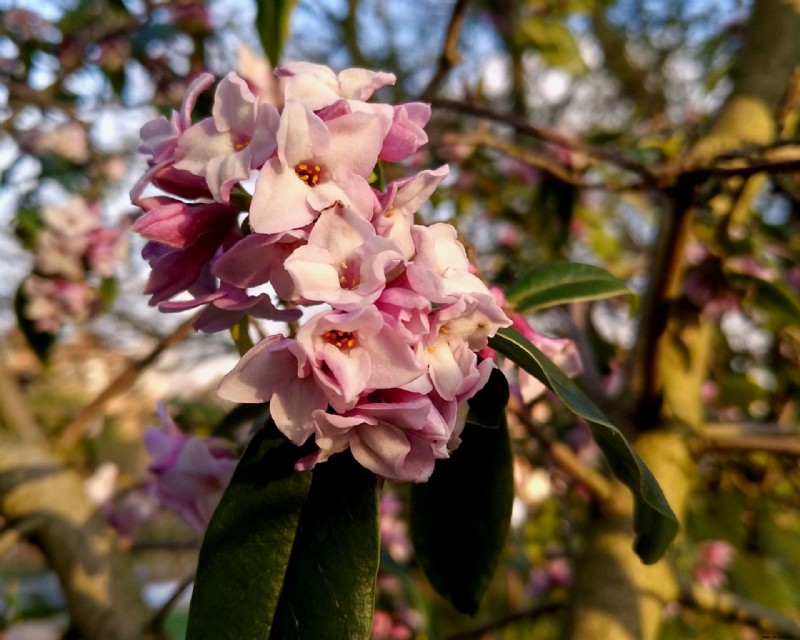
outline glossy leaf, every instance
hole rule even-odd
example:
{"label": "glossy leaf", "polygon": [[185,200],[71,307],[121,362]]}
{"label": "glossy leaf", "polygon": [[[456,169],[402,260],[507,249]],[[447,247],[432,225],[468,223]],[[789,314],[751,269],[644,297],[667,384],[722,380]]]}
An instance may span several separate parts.
{"label": "glossy leaf", "polygon": [[634,295],[625,283],[597,266],[581,263],[561,262],[544,265],[536,268],[521,277],[507,292],[507,299],[514,304],[520,312],[550,307],[576,301],[601,299],[623,295],[628,295],[635,299]]}
{"label": "glossy leaf", "polygon": [[270,637],[274,640],[288,640],[312,638],[339,638],[351,640],[368,640],[372,628],[376,578],[379,560],[379,530],[377,477],[357,463],[348,451],[337,455],[314,469],[311,487],[301,519]]}
{"label": "glossy leaf", "polygon": [[469,409],[466,421],[471,424],[486,428],[497,428],[504,414],[509,398],[509,386],[504,374],[498,368],[492,370],[488,381],[481,390],[468,400]]}
{"label": "glossy leaf", "polygon": [[257,0],[257,10],[256,25],[259,37],[264,50],[272,66],[276,68],[280,64],[283,47],[289,35],[291,14],[298,0]]}
{"label": "glossy leaf", "polygon": [[423,570],[436,591],[451,602],[459,612],[476,614],[501,558],[509,527],[513,497],[513,477],[511,451],[507,427],[503,414],[498,428],[487,429],[471,424],[465,426],[461,444],[452,454],[450,459],[438,461],[430,481],[412,486],[410,520],[412,541]]}
{"label": "glossy leaf", "polygon": [[538,349],[514,329],[502,329],[489,341],[492,347],[542,382],[557,395],[572,412],[588,421],[594,440],[598,444],[615,475],[631,490],[635,502],[634,525],[636,535],[634,550],[646,564],[655,563],[664,553],[678,531],[678,522],[652,473],[620,432],[565,374]]}
{"label": "glossy leaf", "polygon": [[297,473],[293,467],[303,451],[288,441],[273,427],[259,431],[249,444],[209,525],[202,546],[190,610],[187,640],[217,640],[221,638],[235,638],[239,640],[263,640],[268,637],[281,594],[295,536],[311,482],[311,473]]}

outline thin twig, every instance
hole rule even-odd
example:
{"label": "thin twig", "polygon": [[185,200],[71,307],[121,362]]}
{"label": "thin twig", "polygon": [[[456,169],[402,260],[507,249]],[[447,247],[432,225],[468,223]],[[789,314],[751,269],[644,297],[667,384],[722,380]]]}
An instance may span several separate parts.
{"label": "thin twig", "polygon": [[680,598],[681,602],[703,611],[711,612],[726,618],[753,625],[763,631],[772,632],[780,635],[774,637],[800,640],[800,622],[785,615],[729,592],[719,591],[707,588],[695,583],[682,585]]}
{"label": "thin twig", "polygon": [[555,612],[563,607],[563,603],[558,601],[551,601],[536,605],[527,609],[522,610],[485,623],[472,629],[448,636],[446,640],[478,640],[484,637],[484,634],[494,630],[499,629],[524,620],[534,619],[542,615]]}
{"label": "thin twig", "polygon": [[155,613],[148,624],[148,628],[154,633],[161,631],[165,618],[182,597],[186,591],[193,583],[197,574],[193,571],[181,580],[170,597]]}
{"label": "thin twig", "polygon": [[142,358],[133,362],[103,389],[98,396],[81,410],[59,436],[60,445],[66,448],[71,448],[79,441],[87,425],[102,414],[107,403],[115,397],[128,390],[135,382],[141,373],[149,366],[165,351],[184,340],[191,332],[198,314],[195,314],[176,328],[172,333],[162,338],[148,354]]}
{"label": "thin twig", "polygon": [[605,477],[582,463],[569,446],[555,439],[544,431],[537,425],[531,419],[528,411],[512,398],[509,402],[509,415],[519,420],[529,434],[539,442],[556,465],[585,487],[600,503],[608,500],[612,492],[612,487],[610,483]]}
{"label": "thin twig", "polygon": [[572,136],[561,133],[551,128],[536,125],[517,117],[501,113],[488,108],[457,100],[437,99],[432,101],[432,107],[450,110],[486,119],[509,126],[518,133],[530,136],[559,147],[575,151],[579,151],[590,157],[608,162],[642,177],[643,185],[653,184],[658,184],[656,177],[649,168],[639,163],[626,158],[618,152],[586,143]]}
{"label": "thin twig", "polygon": [[430,100],[437,92],[451,70],[461,62],[461,57],[458,48],[460,33],[466,16],[467,0],[456,0],[448,26],[442,50],[438,60],[437,67],[432,78],[421,94],[422,100]]}
{"label": "thin twig", "polygon": [[797,434],[772,436],[755,436],[723,437],[719,438],[707,437],[693,438],[690,442],[691,449],[698,455],[709,451],[732,452],[753,452],[757,451],[796,456],[800,456],[800,439]]}

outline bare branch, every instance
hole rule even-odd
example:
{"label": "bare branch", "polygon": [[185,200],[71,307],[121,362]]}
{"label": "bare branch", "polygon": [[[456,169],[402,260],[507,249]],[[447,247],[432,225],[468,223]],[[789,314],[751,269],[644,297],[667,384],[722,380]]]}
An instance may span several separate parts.
{"label": "bare branch", "polygon": [[197,313],[179,326],[170,334],[161,339],[146,356],[133,362],[113,380],[107,386],[95,399],[83,408],[61,434],[59,440],[61,445],[68,448],[74,446],[80,439],[87,425],[101,415],[107,403],[115,397],[128,390],[135,382],[141,373],[148,367],[165,351],[181,342],[192,332],[193,324],[197,318]]}
{"label": "bare branch", "polygon": [[438,60],[437,67],[432,78],[421,94],[422,100],[430,100],[437,92],[451,70],[461,62],[461,57],[458,48],[460,33],[466,14],[467,0],[456,0],[446,34],[442,50]]}

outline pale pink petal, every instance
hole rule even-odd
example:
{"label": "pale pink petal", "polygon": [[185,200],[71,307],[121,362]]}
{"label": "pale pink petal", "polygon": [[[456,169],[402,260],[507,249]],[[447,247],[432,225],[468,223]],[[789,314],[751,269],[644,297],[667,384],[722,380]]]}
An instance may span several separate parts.
{"label": "pale pink petal", "polygon": [[295,357],[286,349],[282,348],[286,339],[280,335],[274,335],[266,338],[249,350],[220,382],[218,388],[218,393],[222,398],[239,403],[256,403],[269,402],[276,386],[285,384],[288,376],[293,376],[297,366]]}
{"label": "pale pink petal", "polygon": [[[285,384],[278,387],[270,403],[270,413],[279,429],[294,443],[300,445],[314,432],[313,412],[320,410],[324,411],[328,404],[324,393],[316,383],[313,377],[306,378],[293,378]],[[284,376],[291,375],[291,372],[284,371]]]}

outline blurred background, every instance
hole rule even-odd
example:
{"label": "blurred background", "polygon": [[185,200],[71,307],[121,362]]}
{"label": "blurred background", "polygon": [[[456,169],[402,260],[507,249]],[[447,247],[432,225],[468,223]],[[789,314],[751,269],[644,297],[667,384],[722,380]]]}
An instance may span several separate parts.
{"label": "blurred background", "polygon": [[[475,619],[457,613],[425,583],[408,539],[407,486],[386,487],[381,505],[383,545],[374,639],[743,639],[800,636],[800,390],[800,248],[798,119],[800,115],[800,6],[784,0],[525,0],[473,1],[325,0],[256,4],[246,0],[0,0],[0,373],[0,638],[7,640],[184,638],[189,592],[204,524],[224,484],[224,471],[263,415],[219,401],[214,386],[239,358],[230,336],[193,334],[190,314],[163,314],[148,305],[144,291],[149,269],[140,256],[143,240],[126,231],[138,214],[127,195],[147,166],[137,153],[140,126],[179,107],[189,82],[205,69],[221,76],[234,69],[256,88],[272,77],[264,47],[281,50],[265,7],[282,7],[289,19],[281,58],[391,71],[398,81],[377,94],[385,102],[432,102],[430,142],[409,161],[408,171],[450,164],[450,176],[418,214],[421,220],[455,223],[481,276],[503,292],[539,265],[568,260],[602,266],[638,295],[538,309],[523,317],[556,360],[625,432],[654,471],[683,526],[666,559],[647,569],[631,553],[630,513],[584,425],[528,379],[505,367],[513,388],[508,418],[514,445],[516,498],[507,549],[484,606]],[[171,499],[158,463],[177,464],[182,446],[194,437],[212,447],[221,466],[192,482],[208,491],[194,502]],[[166,462],[145,445],[144,430],[155,425],[171,437],[173,457]],[[199,101],[195,118],[211,109],[208,94]],[[93,561],[111,569],[108,574],[86,570]]]}

